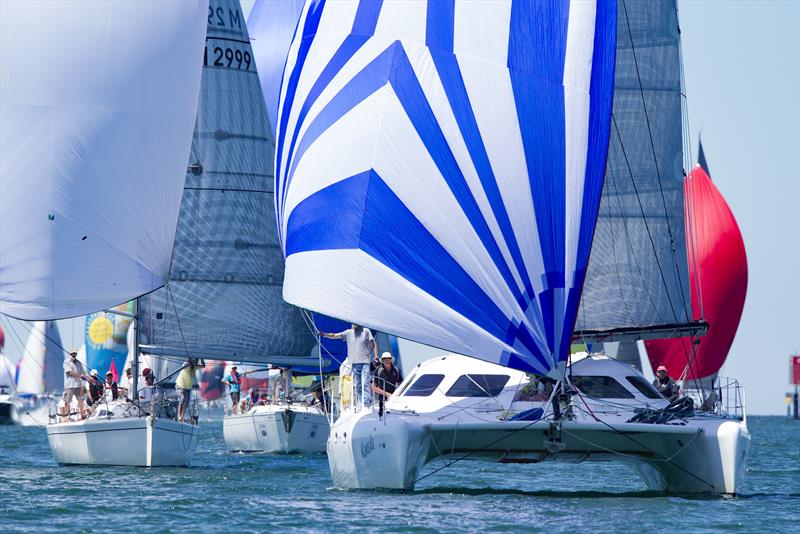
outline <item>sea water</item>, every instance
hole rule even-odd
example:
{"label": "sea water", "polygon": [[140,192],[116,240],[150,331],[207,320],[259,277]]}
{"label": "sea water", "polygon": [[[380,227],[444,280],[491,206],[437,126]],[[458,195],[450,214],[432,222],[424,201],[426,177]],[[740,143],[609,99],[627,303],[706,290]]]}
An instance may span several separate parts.
{"label": "sea water", "polygon": [[[333,490],[325,455],[227,454],[220,422],[204,423],[192,468],[58,467],[51,457],[44,428],[0,427],[0,533],[104,531],[198,532],[335,531],[354,529],[367,531],[442,532],[510,531],[585,532],[713,532],[722,530],[778,532],[800,532],[800,421],[777,417],[752,417],[747,420],[753,437],[749,467],[738,497],[671,495],[648,492],[631,467],[591,462],[580,464],[505,465],[479,461],[461,461],[424,479],[413,492]],[[443,465],[440,461],[428,465],[427,473]]]}

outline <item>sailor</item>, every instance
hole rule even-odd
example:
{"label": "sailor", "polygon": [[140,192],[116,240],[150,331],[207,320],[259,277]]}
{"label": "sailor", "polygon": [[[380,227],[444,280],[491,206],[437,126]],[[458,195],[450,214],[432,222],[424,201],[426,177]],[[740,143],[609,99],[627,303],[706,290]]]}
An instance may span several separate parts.
{"label": "sailor", "polygon": [[158,389],[155,385],[155,377],[150,368],[144,368],[142,373],[145,381],[146,386],[139,390],[139,400],[146,402],[151,402],[157,395]]}
{"label": "sailor", "polygon": [[228,385],[230,390],[229,392],[232,404],[232,413],[235,414],[238,412],[238,407],[240,399],[241,383],[241,379],[243,375],[239,374],[237,370],[237,365],[232,365],[230,373],[221,381],[225,384]]}
{"label": "sailor", "polygon": [[71,401],[73,397],[77,398],[78,411],[82,420],[84,416],[84,404],[83,399],[84,393],[84,389],[82,385],[82,380],[87,379],[86,374],[86,370],[82,363],[77,359],[77,351],[72,350],[62,366],[65,373],[64,390],[63,396],[64,406],[60,414],[64,419],[69,417]]}
{"label": "sailor", "polygon": [[100,380],[98,372],[96,369],[92,369],[90,373],[89,384],[89,390],[90,400],[93,405],[98,402],[102,396],[103,392],[103,382]]}
{"label": "sailor", "polygon": [[260,396],[257,388],[253,386],[250,390],[249,395],[249,403],[251,407],[255,406],[259,404],[260,398]]}
{"label": "sailor", "polygon": [[185,365],[180,372],[176,381],[176,387],[179,397],[179,407],[178,420],[183,423],[186,410],[190,402],[191,392],[195,385],[196,379],[196,372],[198,368],[205,368],[205,363],[203,359],[198,360],[190,357]]}
{"label": "sailor", "polygon": [[379,404],[379,418],[383,413],[384,402],[394,393],[396,389],[403,381],[402,372],[393,364],[393,355],[388,351],[381,354],[381,365],[375,371],[373,378],[372,391],[378,396]]}
{"label": "sailor", "polygon": [[330,409],[330,398],[325,393],[322,381],[317,381],[312,384],[310,391],[313,399],[313,404],[319,404],[319,409],[324,413],[328,413]]}
{"label": "sailor", "polygon": [[352,367],[354,398],[353,406],[357,409],[371,404],[370,385],[370,351],[377,360],[377,345],[370,330],[354,323],[351,328],[338,333],[326,333],[320,332],[321,336],[333,339],[344,339],[347,344],[347,356]]}
{"label": "sailor", "polygon": [[672,401],[678,398],[679,394],[679,388],[677,384],[667,373],[667,369],[663,364],[658,366],[657,371],[657,377],[653,380],[653,385],[667,400]]}
{"label": "sailor", "polygon": [[106,373],[106,379],[104,385],[104,396],[105,402],[110,402],[119,399],[119,389],[117,383],[113,379],[113,374],[111,370]]}

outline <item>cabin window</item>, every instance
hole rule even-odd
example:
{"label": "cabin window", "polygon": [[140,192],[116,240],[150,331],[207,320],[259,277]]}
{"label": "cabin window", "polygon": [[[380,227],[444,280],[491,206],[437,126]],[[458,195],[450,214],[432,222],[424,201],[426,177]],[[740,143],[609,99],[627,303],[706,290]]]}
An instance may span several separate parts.
{"label": "cabin window", "polygon": [[574,376],[571,383],[576,387],[584,394],[590,397],[601,398],[630,399],[635,398],[633,394],[626,389],[625,387],[612,377],[608,376]]}
{"label": "cabin window", "polygon": [[426,374],[419,377],[403,394],[403,396],[411,396],[424,397],[432,394],[443,380],[444,376],[443,374]]}
{"label": "cabin window", "polygon": [[450,397],[494,397],[500,394],[511,376],[507,375],[495,375],[473,374],[463,375],[451,386],[446,395]]}
{"label": "cabin window", "polygon": [[637,390],[650,399],[661,399],[663,398],[655,388],[648,382],[640,376],[626,376],[626,378]]}

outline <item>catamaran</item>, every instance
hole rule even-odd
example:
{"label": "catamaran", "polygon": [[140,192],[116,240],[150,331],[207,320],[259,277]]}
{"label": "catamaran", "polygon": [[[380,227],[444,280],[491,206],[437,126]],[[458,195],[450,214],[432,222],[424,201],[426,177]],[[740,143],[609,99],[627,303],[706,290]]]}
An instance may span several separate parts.
{"label": "catamaran", "polygon": [[[50,320],[84,315],[116,306],[162,287],[167,281],[200,87],[202,49],[208,12],[208,2],[169,1],[143,5],[106,2],[13,3],[3,6],[0,39],[0,60],[8,76],[0,91],[0,151],[3,155],[0,185],[0,313],[25,320]],[[62,464],[187,465],[196,444],[197,427],[163,417],[137,402],[113,401],[95,410],[88,419],[55,422],[47,426],[48,439],[56,461]],[[39,36],[40,46],[26,55],[32,32]],[[132,313],[135,325],[139,309]]]}
{"label": "catamaran", "polygon": [[[295,305],[455,352],[417,367],[386,404],[386,413],[345,411],[331,428],[327,454],[336,487],[412,489],[432,459],[489,457],[504,462],[608,460],[635,463],[649,488],[674,492],[736,494],[745,469],[750,441],[740,388],[734,384],[716,411],[700,412],[690,398],[667,402],[634,368],[593,353],[575,362],[570,344],[701,336],[708,324],[692,316],[684,217],[684,170],[690,167],[676,0],[600,0],[564,2],[375,2],[306,4],[288,57],[282,83],[276,137],[275,205],[286,269],[283,298]],[[697,356],[691,349],[684,356],[690,368]]]}

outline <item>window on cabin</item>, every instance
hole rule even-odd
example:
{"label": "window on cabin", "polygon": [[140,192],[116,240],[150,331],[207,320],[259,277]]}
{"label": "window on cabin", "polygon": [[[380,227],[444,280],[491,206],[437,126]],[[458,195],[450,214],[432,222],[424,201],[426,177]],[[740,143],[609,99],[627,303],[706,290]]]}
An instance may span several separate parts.
{"label": "window on cabin", "polygon": [[443,374],[423,374],[401,395],[406,396],[426,397],[432,394],[443,380],[444,376]]}
{"label": "window on cabin", "polygon": [[463,375],[451,386],[446,395],[450,397],[494,397],[500,394],[510,378],[510,375],[495,375],[473,374]]}
{"label": "window on cabin", "polygon": [[640,376],[626,376],[626,379],[640,392],[648,398],[653,399],[663,399],[662,395],[648,382]]}
{"label": "window on cabin", "polygon": [[614,378],[609,376],[574,376],[572,380],[573,386],[579,389],[584,394],[590,397],[598,398],[617,399],[631,399],[636,397]]}

